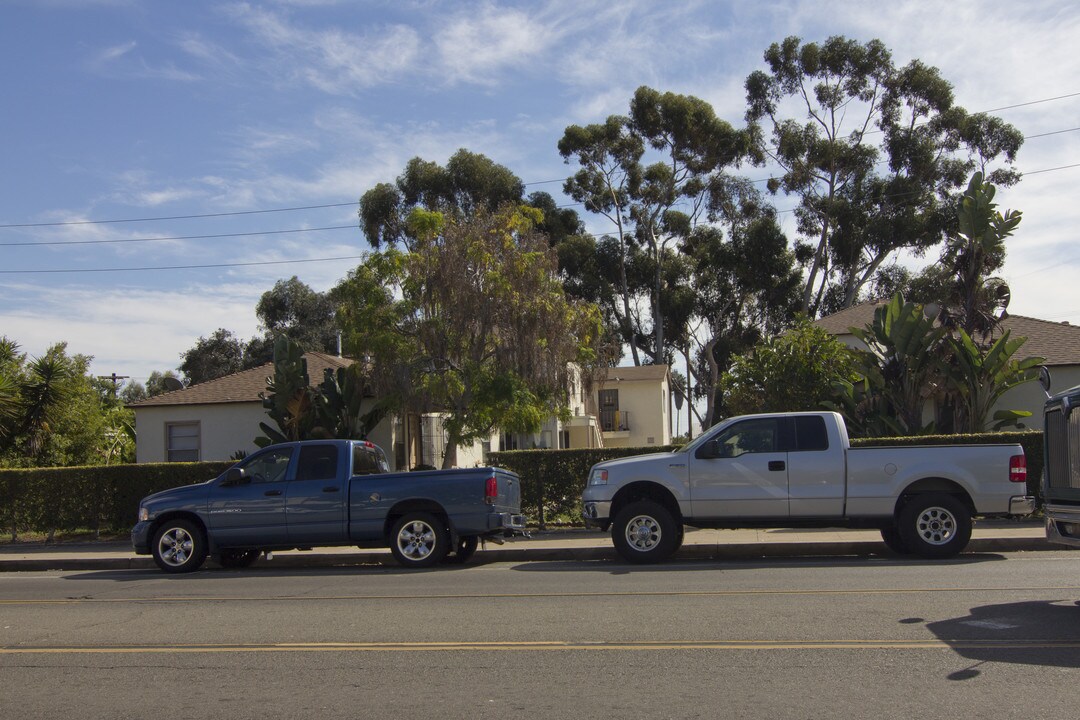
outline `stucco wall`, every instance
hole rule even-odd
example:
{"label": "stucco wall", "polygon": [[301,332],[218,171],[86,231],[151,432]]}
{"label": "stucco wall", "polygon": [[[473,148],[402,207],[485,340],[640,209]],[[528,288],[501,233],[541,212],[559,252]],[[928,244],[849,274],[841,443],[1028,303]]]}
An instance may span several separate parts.
{"label": "stucco wall", "polygon": [[153,406],[136,409],[137,463],[166,462],[166,423],[195,421],[199,423],[200,461],[226,460],[239,450],[251,452],[257,449],[253,441],[259,433],[258,423],[267,417],[260,402],[207,405],[189,405]]}
{"label": "stucco wall", "polygon": [[609,381],[603,385],[603,390],[619,390],[619,412],[629,412],[629,433],[604,433],[604,444],[608,447],[640,447],[653,445],[657,446],[671,444],[670,399],[669,387],[667,381]]}

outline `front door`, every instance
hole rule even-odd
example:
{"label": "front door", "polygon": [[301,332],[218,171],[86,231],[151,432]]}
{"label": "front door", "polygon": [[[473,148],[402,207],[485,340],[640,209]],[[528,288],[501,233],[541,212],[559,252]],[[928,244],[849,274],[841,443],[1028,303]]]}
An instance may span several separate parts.
{"label": "front door", "polygon": [[688,461],[693,517],[703,519],[748,518],[785,518],[789,516],[788,452],[782,451],[781,418],[750,418],[727,427],[701,446]]}
{"label": "front door", "polygon": [[209,495],[209,514],[211,529],[218,545],[225,547],[245,546],[280,545],[287,542],[285,499],[289,466],[293,453],[292,448],[278,448],[259,453],[245,460],[240,466],[244,469],[245,479],[241,484],[227,485],[217,480]]}

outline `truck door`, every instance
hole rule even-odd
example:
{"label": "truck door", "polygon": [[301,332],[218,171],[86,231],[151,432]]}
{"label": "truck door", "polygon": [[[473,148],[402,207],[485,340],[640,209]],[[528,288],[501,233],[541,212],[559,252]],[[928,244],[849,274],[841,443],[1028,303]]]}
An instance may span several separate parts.
{"label": "truck door", "polygon": [[247,459],[240,465],[245,471],[244,482],[231,485],[216,482],[209,495],[209,514],[211,529],[217,543],[222,546],[269,545],[283,544],[287,541],[285,499],[288,471],[294,448],[285,447],[261,452]]}
{"label": "truck door", "polygon": [[845,454],[839,436],[830,437],[824,417],[812,415],[794,417],[794,441],[790,447],[788,472],[790,495],[790,513],[792,517],[843,517],[845,509],[846,481],[846,469]]}
{"label": "truck door", "polygon": [[348,461],[342,457],[342,447],[330,444],[301,445],[295,476],[288,484],[286,503],[289,542],[304,546],[316,545],[320,543],[335,544],[346,540],[345,507],[347,491],[344,468]]}
{"label": "truck door", "polygon": [[690,489],[693,517],[704,519],[743,518],[785,518],[789,516],[788,483],[788,453],[783,451],[784,443],[781,436],[783,418],[750,418],[735,423],[718,432],[716,436],[699,446],[689,461]]}

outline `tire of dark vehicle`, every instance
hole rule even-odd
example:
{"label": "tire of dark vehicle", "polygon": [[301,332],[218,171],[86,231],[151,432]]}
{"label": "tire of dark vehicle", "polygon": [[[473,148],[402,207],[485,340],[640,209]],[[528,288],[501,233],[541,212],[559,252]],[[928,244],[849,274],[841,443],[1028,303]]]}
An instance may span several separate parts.
{"label": "tire of dark vehicle", "polygon": [[882,539],[885,544],[892,552],[902,555],[908,555],[912,552],[902,538],[896,525],[893,524],[880,529]]}
{"label": "tire of dark vehicle", "polygon": [[636,564],[653,563],[663,561],[672,555],[678,547],[680,538],[680,526],[669,511],[661,505],[651,500],[639,500],[626,505],[616,514],[611,527],[612,539],[616,550],[621,557],[628,562]]}
{"label": "tire of dark vehicle", "polygon": [[151,548],[153,559],[160,569],[168,573],[185,573],[194,571],[201,567],[207,556],[208,549],[204,531],[200,526],[189,520],[177,519],[165,522],[156,531],[153,537]]}
{"label": "tire of dark vehicle", "polygon": [[909,548],[909,552],[927,558],[947,558],[955,556],[967,546],[971,536],[972,520],[968,507],[956,497],[943,493],[928,493],[915,496],[900,511],[898,521],[900,539]]}
{"label": "tire of dark vehicle", "polygon": [[428,512],[413,512],[405,515],[395,523],[390,535],[389,542],[390,549],[395,559],[402,566],[416,568],[430,567],[442,561],[449,552],[449,536],[445,521]]}
{"label": "tire of dark vehicle", "polygon": [[223,550],[218,554],[217,559],[222,568],[233,569],[244,568],[249,567],[257,561],[260,555],[259,549],[230,549]]}
{"label": "tire of dark vehicle", "polygon": [[478,548],[479,542],[478,536],[459,536],[457,544],[453,551],[445,558],[445,562],[452,564],[464,564],[471,558]]}

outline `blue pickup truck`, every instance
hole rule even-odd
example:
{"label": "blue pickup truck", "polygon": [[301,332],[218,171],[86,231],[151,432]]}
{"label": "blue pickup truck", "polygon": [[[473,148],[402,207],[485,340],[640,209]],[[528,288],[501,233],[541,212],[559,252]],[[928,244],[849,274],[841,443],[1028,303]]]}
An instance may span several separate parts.
{"label": "blue pickup truck", "polygon": [[516,474],[495,467],[390,473],[384,452],[377,446],[367,441],[331,440],[288,443],[269,446],[241,461],[216,478],[203,483],[170,489],[142,498],[132,540],[136,554],[151,555],[164,572],[181,573],[197,570],[210,555],[225,567],[246,567],[264,551],[325,546],[389,547],[396,560],[405,567],[427,567],[445,560],[464,563],[475,551],[480,539],[517,534],[525,529],[520,510],[520,480]]}

